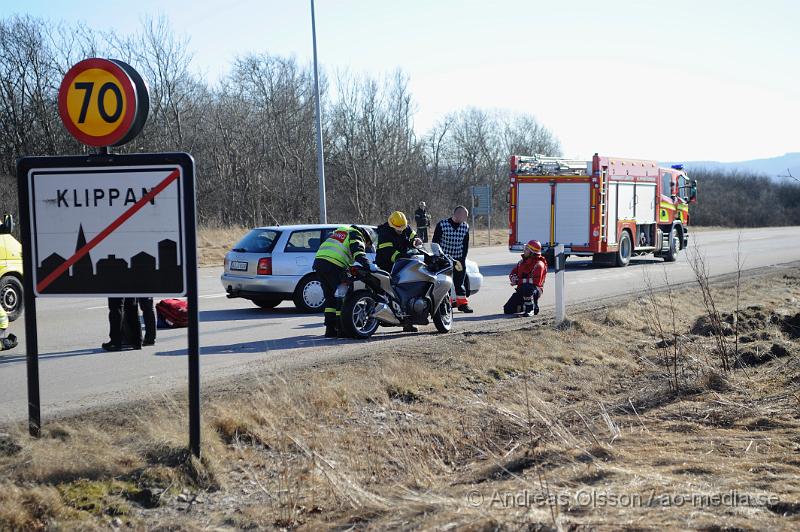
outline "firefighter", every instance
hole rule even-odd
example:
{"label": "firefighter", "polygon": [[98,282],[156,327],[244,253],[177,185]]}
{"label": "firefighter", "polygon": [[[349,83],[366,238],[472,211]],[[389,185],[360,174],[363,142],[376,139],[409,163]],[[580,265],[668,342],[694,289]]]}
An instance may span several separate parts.
{"label": "firefighter", "polygon": [[422,244],[422,242],[416,235],[409,225],[405,214],[400,211],[396,211],[391,214],[386,222],[377,228],[378,242],[375,262],[380,269],[391,272],[395,262],[400,257]]}
{"label": "firefighter", "polygon": [[428,212],[426,202],[423,201],[419,202],[419,207],[415,212],[415,220],[417,228],[417,234],[424,244],[429,241],[428,230],[430,226],[431,216]]}
{"label": "firefighter", "polygon": [[466,222],[469,213],[466,207],[460,205],[455,208],[452,217],[438,222],[431,241],[440,245],[443,252],[452,257],[456,262],[453,278],[456,297],[455,304],[460,311],[466,313],[472,313],[473,309],[469,306],[465,287],[466,267],[465,263],[469,247],[469,226]]}
{"label": "firefighter", "polygon": [[347,270],[353,263],[357,262],[371,271],[377,271],[377,266],[369,261],[365,250],[372,244],[371,235],[367,229],[355,225],[338,227],[320,246],[315,256],[313,267],[319,278],[322,286],[325,299],[325,338],[340,338],[341,299],[335,297],[335,292],[337,287],[343,279]]}
{"label": "firefighter", "polygon": [[541,243],[537,240],[531,240],[526,244],[521,259],[513,269],[509,276],[511,284],[517,288],[504,306],[504,314],[514,314],[522,311],[525,317],[531,316],[531,309],[534,315],[539,313],[538,300],[542,293],[547,271],[547,261],[541,254]]}

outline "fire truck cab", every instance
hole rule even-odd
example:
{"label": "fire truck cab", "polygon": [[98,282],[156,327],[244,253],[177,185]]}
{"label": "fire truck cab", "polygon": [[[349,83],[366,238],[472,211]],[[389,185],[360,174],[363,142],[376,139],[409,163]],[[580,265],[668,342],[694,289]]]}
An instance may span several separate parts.
{"label": "fire truck cab", "polygon": [[588,161],[540,156],[512,156],[510,163],[509,218],[509,250],[521,251],[528,240],[535,239],[542,241],[543,251],[551,257],[556,244],[563,244],[567,255],[591,256],[594,263],[626,266],[634,255],[653,254],[669,262],[674,261],[678,253],[687,247],[689,240],[689,219],[688,204],[697,201],[697,182],[689,178],[681,165],[662,168],[656,161],[602,156],[596,154]]}

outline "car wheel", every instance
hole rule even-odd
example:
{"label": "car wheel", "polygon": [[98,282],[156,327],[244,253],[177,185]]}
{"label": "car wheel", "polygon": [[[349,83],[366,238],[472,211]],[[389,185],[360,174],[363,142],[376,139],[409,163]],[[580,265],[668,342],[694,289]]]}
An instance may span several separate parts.
{"label": "car wheel", "polygon": [[309,274],[301,279],[296,288],[293,297],[293,301],[296,307],[303,312],[312,313],[318,313],[323,311],[326,303],[324,294],[320,280],[315,274]]}
{"label": "car wheel", "polygon": [[24,307],[23,286],[19,279],[9,275],[0,280],[0,304],[8,315],[9,321],[13,321],[20,317]]}
{"label": "car wheel", "polygon": [[279,305],[282,301],[282,299],[274,298],[259,298],[257,299],[252,299],[252,302],[259,307],[263,309],[270,309],[274,308]]}

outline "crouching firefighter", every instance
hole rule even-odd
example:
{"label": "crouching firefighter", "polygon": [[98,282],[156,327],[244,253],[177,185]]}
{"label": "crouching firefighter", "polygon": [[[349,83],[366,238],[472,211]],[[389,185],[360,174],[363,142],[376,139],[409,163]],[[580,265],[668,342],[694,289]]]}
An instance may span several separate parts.
{"label": "crouching firefighter", "polygon": [[315,256],[313,268],[320,280],[325,298],[325,338],[339,338],[341,329],[340,321],[342,300],[335,297],[336,288],[344,278],[349,268],[355,261],[372,271],[377,271],[377,266],[371,263],[367,256],[367,248],[373,244],[369,231],[361,226],[340,226],[321,244]]}
{"label": "crouching firefighter", "polygon": [[534,315],[539,313],[538,300],[542,293],[548,266],[546,260],[541,254],[541,243],[536,240],[531,240],[526,244],[521,259],[510,273],[509,278],[512,286],[517,288],[504,306],[504,314],[514,314],[522,312],[524,316],[529,317],[532,311]]}

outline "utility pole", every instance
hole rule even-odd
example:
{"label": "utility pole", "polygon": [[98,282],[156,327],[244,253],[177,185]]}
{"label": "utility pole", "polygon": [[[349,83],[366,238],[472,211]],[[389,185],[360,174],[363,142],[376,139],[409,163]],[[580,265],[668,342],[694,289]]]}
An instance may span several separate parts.
{"label": "utility pole", "polygon": [[315,9],[314,0],[311,0],[312,35],[313,45],[313,59],[315,92],[316,114],[317,150],[317,171],[319,182],[319,192],[320,224],[327,224],[326,192],[325,188],[324,159],[322,136],[321,106],[320,97],[316,35],[315,18]]}

